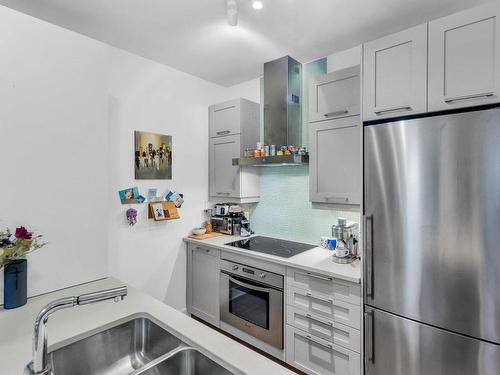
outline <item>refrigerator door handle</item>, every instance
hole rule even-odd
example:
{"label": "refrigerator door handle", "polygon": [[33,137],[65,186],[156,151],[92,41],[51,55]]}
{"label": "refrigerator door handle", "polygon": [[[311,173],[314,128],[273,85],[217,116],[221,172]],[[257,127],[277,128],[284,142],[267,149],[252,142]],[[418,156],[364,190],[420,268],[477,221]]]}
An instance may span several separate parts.
{"label": "refrigerator door handle", "polygon": [[364,314],[364,320],[365,352],[365,373],[368,373],[368,367],[369,363],[375,363],[374,348],[374,336],[373,315],[373,311],[366,311]]}
{"label": "refrigerator door handle", "polygon": [[363,224],[364,234],[363,238],[364,240],[364,258],[365,264],[364,268],[365,284],[365,296],[373,298],[373,269],[372,271],[373,263],[373,247],[372,243],[373,231],[373,215],[364,215],[364,226]]}

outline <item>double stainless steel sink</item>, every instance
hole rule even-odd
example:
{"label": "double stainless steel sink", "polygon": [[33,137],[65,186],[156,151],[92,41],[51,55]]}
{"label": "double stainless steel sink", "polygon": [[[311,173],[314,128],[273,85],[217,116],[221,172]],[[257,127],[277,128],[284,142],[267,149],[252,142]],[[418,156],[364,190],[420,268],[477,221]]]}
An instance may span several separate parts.
{"label": "double stainless steel sink", "polygon": [[49,360],[54,375],[140,375],[233,375],[238,373],[230,371],[210,358],[164,329],[147,317],[136,317],[115,326],[101,331],[57,349],[49,353]]}

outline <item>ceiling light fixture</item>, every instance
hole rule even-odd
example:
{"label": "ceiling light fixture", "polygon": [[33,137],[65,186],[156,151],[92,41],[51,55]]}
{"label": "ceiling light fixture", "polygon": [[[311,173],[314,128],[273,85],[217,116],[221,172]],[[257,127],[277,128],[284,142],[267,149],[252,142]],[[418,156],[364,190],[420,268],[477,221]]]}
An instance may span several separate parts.
{"label": "ceiling light fixture", "polygon": [[252,7],[257,10],[259,10],[263,8],[263,2],[259,0],[254,0],[252,3]]}
{"label": "ceiling light fixture", "polygon": [[227,21],[230,26],[236,26],[238,22],[238,13],[236,0],[227,0]]}

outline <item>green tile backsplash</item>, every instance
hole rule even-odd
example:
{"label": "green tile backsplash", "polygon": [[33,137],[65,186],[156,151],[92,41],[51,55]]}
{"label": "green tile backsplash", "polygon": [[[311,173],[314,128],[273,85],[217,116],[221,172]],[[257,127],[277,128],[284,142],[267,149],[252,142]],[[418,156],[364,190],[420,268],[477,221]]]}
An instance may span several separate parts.
{"label": "green tile backsplash", "polygon": [[336,223],[338,217],[344,217],[350,220],[360,221],[358,213],[318,209],[312,209],[309,199],[309,189],[308,166],[291,166],[287,167],[261,167],[261,195],[260,202],[251,208],[250,215],[252,229],[259,235],[275,236],[308,243],[318,244],[321,236],[331,235],[331,225]]}
{"label": "green tile backsplash", "polygon": [[[333,210],[313,209],[309,200],[309,166],[289,166],[285,167],[261,167],[261,197],[259,203],[249,206],[252,229],[259,235],[274,236],[307,243],[318,244],[321,236],[331,235],[331,225],[336,223],[338,217],[344,217],[350,220],[359,221],[359,213],[335,211]],[[303,145],[308,147],[308,81],[312,77],[326,73],[326,58],[309,63],[303,65],[303,109],[302,113],[303,121]],[[261,79],[261,98],[263,94],[263,83]]]}

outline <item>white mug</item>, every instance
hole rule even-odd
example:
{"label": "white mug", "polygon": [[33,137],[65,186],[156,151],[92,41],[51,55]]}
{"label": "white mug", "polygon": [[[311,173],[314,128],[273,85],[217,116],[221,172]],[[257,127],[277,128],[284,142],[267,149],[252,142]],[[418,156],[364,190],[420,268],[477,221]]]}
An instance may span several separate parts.
{"label": "white mug", "polygon": [[338,248],[335,250],[336,254],[335,255],[339,258],[343,258],[349,255],[349,250],[344,248]]}

